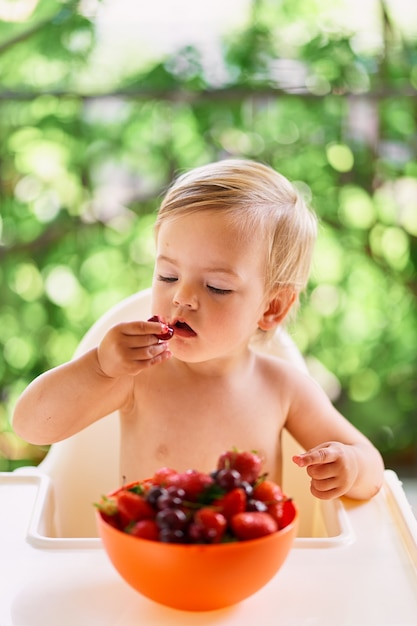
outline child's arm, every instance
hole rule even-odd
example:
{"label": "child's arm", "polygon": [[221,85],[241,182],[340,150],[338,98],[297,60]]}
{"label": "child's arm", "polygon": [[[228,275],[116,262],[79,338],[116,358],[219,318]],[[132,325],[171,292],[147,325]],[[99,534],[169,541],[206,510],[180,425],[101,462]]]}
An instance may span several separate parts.
{"label": "child's arm", "polygon": [[20,397],[15,408],[13,419],[13,426],[16,433],[27,441],[36,444],[49,444],[69,437],[100,418],[128,404],[132,399],[134,377],[143,369],[161,362],[171,356],[166,343],[159,341],[155,335],[167,329],[161,322],[140,322],[121,323],[111,328],[105,336],[99,346],[76,359],[42,374],[31,383]]}
{"label": "child's arm", "polygon": [[382,485],[384,465],[380,454],[370,441],[336,410],[319,386],[310,378],[302,376],[292,388],[292,401],[286,426],[291,433],[307,451],[303,454],[293,457],[293,461],[300,467],[305,468],[311,479],[311,491],[314,496],[323,499],[330,499],[344,495],[358,499],[367,499],[376,494]]}

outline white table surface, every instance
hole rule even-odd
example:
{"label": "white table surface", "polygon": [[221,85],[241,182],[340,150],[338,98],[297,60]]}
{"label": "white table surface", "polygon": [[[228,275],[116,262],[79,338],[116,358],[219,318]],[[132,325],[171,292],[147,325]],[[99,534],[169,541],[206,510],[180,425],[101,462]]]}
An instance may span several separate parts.
{"label": "white table surface", "polygon": [[83,546],[76,542],[65,547],[34,547],[26,539],[38,491],[38,485],[31,480],[0,473],[0,626],[238,626],[417,626],[417,524],[395,473],[387,471],[383,489],[374,499],[364,503],[342,500],[352,529],[351,540],[331,547],[296,542],[286,562],[271,582],[253,596],[233,607],[217,611],[196,613],[179,611],[156,604],[130,588],[113,568],[100,544]]}

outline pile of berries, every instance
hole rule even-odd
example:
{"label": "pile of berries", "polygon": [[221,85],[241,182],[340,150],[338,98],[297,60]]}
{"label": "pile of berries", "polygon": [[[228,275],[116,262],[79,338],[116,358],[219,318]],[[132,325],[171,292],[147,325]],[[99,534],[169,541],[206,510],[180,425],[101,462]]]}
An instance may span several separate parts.
{"label": "pile of berries", "polygon": [[273,533],[287,526],[294,519],[295,509],[291,500],[284,495],[278,485],[267,478],[267,474],[261,474],[262,462],[259,456],[253,452],[230,450],[219,456],[216,470],[208,474],[193,470],[180,472],[164,467],[157,471],[152,478],[122,487],[112,496],[104,496],[96,506],[105,521],[120,530],[134,536],[156,541],[191,544],[210,544],[253,539]]}

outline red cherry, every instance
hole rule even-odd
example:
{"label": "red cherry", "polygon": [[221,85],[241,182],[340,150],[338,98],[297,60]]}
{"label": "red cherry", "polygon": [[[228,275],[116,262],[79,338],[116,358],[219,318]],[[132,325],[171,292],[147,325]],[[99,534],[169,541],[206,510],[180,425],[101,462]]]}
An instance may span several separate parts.
{"label": "red cherry", "polygon": [[154,335],[159,339],[162,340],[167,340],[171,339],[174,333],[174,329],[166,324],[164,324],[164,323],[158,315],[154,315],[148,319],[148,321],[157,322],[163,323],[166,328],[166,331],[162,333]]}

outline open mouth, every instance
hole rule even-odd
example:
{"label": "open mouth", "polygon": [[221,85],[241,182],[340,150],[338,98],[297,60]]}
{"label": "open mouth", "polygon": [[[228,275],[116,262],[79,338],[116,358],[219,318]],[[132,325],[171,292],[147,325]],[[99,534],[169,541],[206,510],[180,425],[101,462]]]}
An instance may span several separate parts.
{"label": "open mouth", "polygon": [[175,333],[176,334],[180,336],[187,337],[196,336],[196,334],[194,330],[186,323],[181,321],[176,321],[174,325]]}

